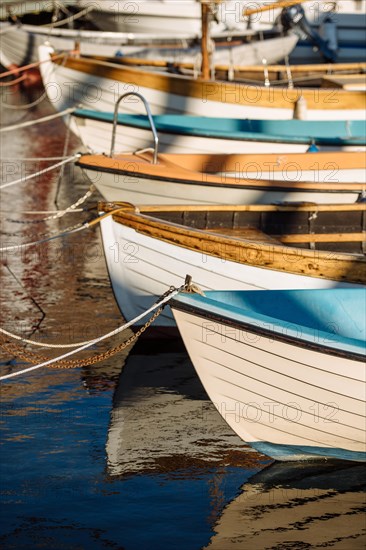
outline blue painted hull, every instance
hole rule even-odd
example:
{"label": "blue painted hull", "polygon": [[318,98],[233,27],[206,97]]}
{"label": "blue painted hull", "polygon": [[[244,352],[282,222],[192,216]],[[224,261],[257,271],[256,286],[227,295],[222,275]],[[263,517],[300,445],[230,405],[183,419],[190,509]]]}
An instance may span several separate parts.
{"label": "blue painted hull", "polygon": [[[230,140],[239,140],[273,142],[282,142],[298,144],[309,144],[313,143],[324,146],[366,146],[366,121],[327,121],[327,123],[317,121],[291,120],[257,120],[202,117],[183,115],[158,115],[153,117],[157,131],[177,135],[187,135],[211,138],[224,138]],[[127,126],[149,130],[150,128],[147,117],[143,115],[123,115],[118,115],[118,123]],[[78,109],[74,114],[78,118],[88,118],[112,124],[113,120],[113,114],[89,110]]]}
{"label": "blue painted hull", "polygon": [[356,452],[338,448],[317,447],[309,446],[291,446],[268,443],[269,442],[250,442],[249,445],[259,452],[278,461],[284,462],[289,461],[301,461],[325,459],[334,459],[361,462],[366,462],[366,452]]}
{"label": "blue painted hull", "polygon": [[237,291],[205,291],[205,295],[186,293],[179,294],[170,304],[184,341],[199,376],[208,394],[219,412],[236,433],[253,448],[277,461],[300,461],[333,459],[366,462],[365,416],[366,300],[366,289],[335,289],[321,290]]}

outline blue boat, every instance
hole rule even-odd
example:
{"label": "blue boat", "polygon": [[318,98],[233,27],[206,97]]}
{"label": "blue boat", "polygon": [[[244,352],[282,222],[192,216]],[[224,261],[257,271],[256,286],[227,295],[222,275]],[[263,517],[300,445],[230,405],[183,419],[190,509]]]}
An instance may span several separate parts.
{"label": "blue boat", "polygon": [[[153,116],[154,123],[159,137],[159,151],[175,153],[248,153],[305,152],[309,150],[364,150],[366,146],[366,122],[361,120],[343,121],[336,121],[282,120],[261,120],[237,119],[166,114]],[[83,109],[78,109],[73,114],[73,130],[80,135],[83,142],[92,152],[108,152],[110,148],[114,113]],[[117,119],[116,134],[116,151],[129,151],[150,147],[152,143],[152,135],[148,117],[144,115],[119,114]]]}
{"label": "blue boat", "polygon": [[366,288],[351,289],[256,291],[207,291],[204,296],[199,294],[181,293],[170,303],[175,319],[196,370],[208,394],[222,416],[240,437],[258,451],[276,460],[283,461],[333,458],[356,461],[366,461],[366,442],[365,437],[366,413]]}

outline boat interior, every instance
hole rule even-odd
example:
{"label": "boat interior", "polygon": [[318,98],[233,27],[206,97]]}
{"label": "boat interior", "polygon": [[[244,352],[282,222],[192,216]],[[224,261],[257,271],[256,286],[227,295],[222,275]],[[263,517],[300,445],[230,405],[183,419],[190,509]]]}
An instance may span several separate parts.
{"label": "boat interior", "polygon": [[[280,203],[282,204],[231,206],[203,207],[189,206],[174,207],[144,206],[138,210],[137,217],[161,224],[168,222],[171,227],[197,230],[236,240],[254,241],[260,243],[284,244],[291,247],[348,253],[363,256],[366,252],[366,203],[360,203],[341,205],[321,205],[309,203]],[[102,206],[103,211],[118,209],[118,202]],[[118,220],[121,209],[114,217]],[[125,212],[132,212],[127,206]]]}

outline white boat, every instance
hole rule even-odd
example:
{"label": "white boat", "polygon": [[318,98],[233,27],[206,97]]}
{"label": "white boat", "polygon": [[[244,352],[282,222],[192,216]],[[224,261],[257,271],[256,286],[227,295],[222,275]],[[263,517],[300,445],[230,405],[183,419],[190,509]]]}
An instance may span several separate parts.
{"label": "white boat", "polygon": [[212,402],[237,435],[259,452],[279,461],[307,460],[332,458],[366,462],[366,415],[365,396],[366,385],[365,368],[366,346],[366,288],[354,289],[293,290],[252,292],[234,291],[210,291],[204,295],[181,293],[170,303],[180,332],[196,370]]}
{"label": "white boat", "polygon": [[118,33],[79,29],[74,29],[33,25],[27,24],[17,25],[5,23],[0,23],[0,30],[1,35],[0,48],[1,62],[4,67],[16,65],[20,67],[38,61],[38,49],[42,44],[47,43],[51,45],[55,51],[78,51],[83,55],[100,55],[111,57],[125,55],[136,55],[141,50],[146,50],[146,45],[156,43],[156,36],[147,34],[135,36],[128,33]]}
{"label": "white boat", "polygon": [[[294,34],[265,37],[260,33],[251,33],[250,38],[248,42],[218,43],[212,42],[211,62],[213,66],[218,65],[243,65],[248,66],[261,64],[264,58],[268,64],[273,64],[281,61],[292,52],[298,41],[298,37]],[[196,45],[189,47],[150,47],[142,49],[132,56],[135,60],[161,60],[173,64],[192,64],[200,69],[202,61],[201,46]]]}
{"label": "white boat", "polygon": [[[196,79],[190,76],[159,71],[143,70],[122,65],[118,63],[79,56],[66,55],[63,59],[52,59],[53,49],[48,46],[40,46],[40,54],[42,79],[50,101],[57,110],[63,110],[67,107],[82,105],[100,111],[112,111],[118,98],[127,91],[136,91],[143,95],[149,103],[154,114],[171,113],[180,113],[203,116],[218,116],[234,118],[275,119],[285,119],[300,118],[312,120],[364,120],[364,113],[365,91],[331,88],[323,89],[315,88],[290,88],[286,86],[263,86],[217,80]],[[138,113],[140,108],[137,101],[131,99],[123,104],[128,113]]]}
{"label": "white boat", "polygon": [[162,154],[155,155],[150,151],[136,152],[132,154],[87,154],[80,157],[76,163],[107,201],[127,201],[136,204],[263,204],[287,201],[291,202],[336,203],[355,202],[364,196],[366,188],[366,160],[364,152],[337,152],[337,162],[334,162],[334,153],[326,153],[234,154]]}
{"label": "white boat", "polygon": [[[124,317],[129,321],[146,311],[171,285],[180,287],[185,274],[189,273],[202,289],[257,290],[266,289],[327,288],[366,284],[366,261],[362,252],[365,237],[359,230],[366,204],[346,205],[290,205],[216,206],[145,206],[138,209],[128,204],[107,203],[100,205],[100,211],[108,214],[101,222],[102,237],[107,266],[115,297]],[[168,306],[154,322],[155,327],[175,327]],[[327,233],[328,220],[334,220],[335,224],[331,224],[334,235]]]}
{"label": "white boat", "polygon": [[[366,147],[366,136],[365,123],[361,121],[330,121],[325,125],[318,121],[290,120],[286,121],[238,119],[231,119],[220,117],[202,117],[183,115],[157,115],[152,117],[159,140],[159,152],[170,153],[243,153],[304,153],[309,150],[332,151],[363,151]],[[74,130],[91,153],[109,153],[112,141],[114,118],[115,114],[86,109],[77,109],[72,115]],[[152,136],[148,116],[119,114],[116,120],[114,149],[118,153],[129,151],[136,151],[150,147],[152,143]]]}
{"label": "white boat", "polygon": [[[173,34],[164,38],[165,45],[154,34],[142,33],[137,34],[77,29],[54,28],[45,26],[29,25],[13,25],[1,23],[0,28],[1,37],[0,52],[3,60],[2,64],[6,67],[13,65],[22,66],[38,60],[38,48],[45,42],[52,45],[55,51],[78,51],[83,55],[112,57],[132,57],[136,59],[161,60],[170,63],[191,63],[200,65],[201,59],[200,47],[196,45],[189,45],[196,37],[187,33],[179,40]],[[259,64],[265,57],[268,63],[275,63],[279,62],[291,53],[299,38],[294,33],[286,36],[272,36],[264,39],[260,36],[250,32],[250,39],[247,43],[236,42],[231,44],[213,43],[212,62],[216,64],[250,65]]]}

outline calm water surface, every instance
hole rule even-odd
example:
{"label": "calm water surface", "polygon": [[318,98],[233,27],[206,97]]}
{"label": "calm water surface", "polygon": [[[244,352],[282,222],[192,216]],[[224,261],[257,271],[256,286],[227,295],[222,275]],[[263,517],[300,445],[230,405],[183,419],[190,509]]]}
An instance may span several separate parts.
{"label": "calm water surface", "polygon": [[[97,365],[68,370],[42,369],[1,384],[1,473],[0,545],[6,549],[199,549],[203,548],[263,550],[330,548],[348,550],[365,548],[365,466],[349,463],[276,465],[252,451],[232,433],[208,400],[180,341],[163,342],[142,340],[120,354]],[[21,248],[1,254],[1,327],[29,338],[52,342],[75,342],[101,335],[120,325],[122,320],[111,292],[98,229],[78,233],[27,249]],[[61,178],[59,170],[1,191],[1,246],[18,245],[33,241],[95,216],[96,193],[87,201],[84,212],[69,214],[58,220],[40,221],[45,215],[31,216],[24,211],[48,211],[69,206],[85,193],[89,185],[77,169],[69,165]],[[66,134],[64,123],[57,121],[1,134],[2,184],[47,167],[45,162],[20,160],[25,158],[63,156]],[[33,99],[15,91],[2,97],[1,120],[3,126],[38,118],[54,111],[45,100],[33,109],[11,109],[4,104],[24,104]],[[2,375],[30,365],[6,352],[0,356]],[[70,136],[67,155],[82,149],[78,139]],[[43,356],[50,357],[50,350],[40,351]]]}

